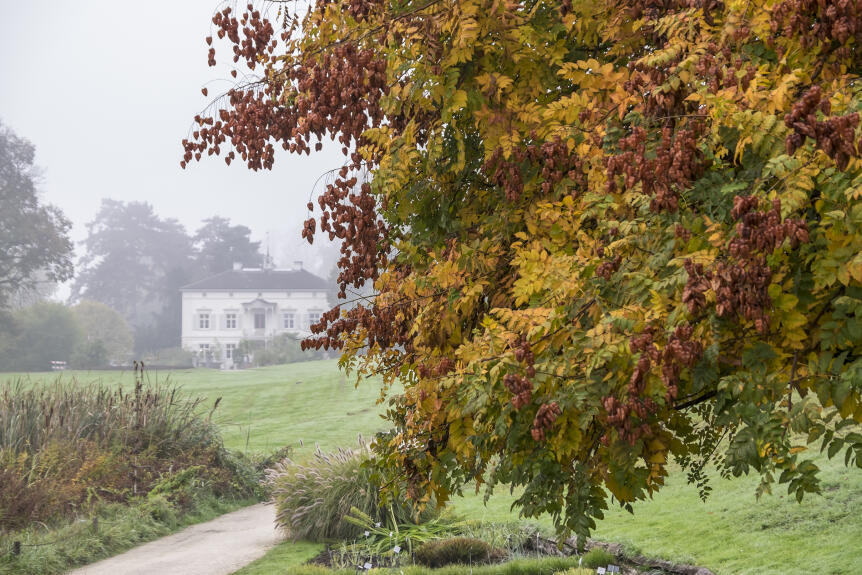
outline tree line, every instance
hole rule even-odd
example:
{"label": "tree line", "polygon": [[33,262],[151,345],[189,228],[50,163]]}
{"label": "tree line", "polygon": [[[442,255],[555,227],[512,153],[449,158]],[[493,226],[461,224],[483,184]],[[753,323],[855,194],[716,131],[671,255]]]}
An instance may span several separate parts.
{"label": "tree line", "polygon": [[[95,367],[180,346],[181,305],[180,286],[231,268],[235,261],[252,268],[264,264],[259,242],[251,241],[251,229],[219,216],[207,218],[193,234],[175,219],[160,217],[149,203],[104,199],[97,214],[87,225],[87,236],[80,246],[84,249],[75,266],[75,249],[69,233],[72,225],[59,208],[45,202],[40,198],[34,145],[0,123],[0,370],[28,370],[50,368],[50,360],[64,361],[83,367]],[[46,301],[60,282],[72,280],[70,307]]]}

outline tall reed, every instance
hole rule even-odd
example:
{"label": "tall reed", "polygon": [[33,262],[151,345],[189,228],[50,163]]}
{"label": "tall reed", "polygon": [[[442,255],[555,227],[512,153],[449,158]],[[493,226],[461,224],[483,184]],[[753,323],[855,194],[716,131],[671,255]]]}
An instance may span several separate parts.
{"label": "tall reed", "polygon": [[0,451],[35,454],[45,445],[58,438],[67,441],[88,440],[102,446],[124,446],[136,450],[153,449],[160,455],[174,453],[195,445],[209,444],[218,437],[215,428],[201,412],[201,399],[185,397],[168,381],[145,386],[139,378],[132,393],[117,387],[110,387],[98,382],[82,383],[74,378],[67,380],[58,377],[53,383],[35,386],[20,378],[16,380],[0,384]]}

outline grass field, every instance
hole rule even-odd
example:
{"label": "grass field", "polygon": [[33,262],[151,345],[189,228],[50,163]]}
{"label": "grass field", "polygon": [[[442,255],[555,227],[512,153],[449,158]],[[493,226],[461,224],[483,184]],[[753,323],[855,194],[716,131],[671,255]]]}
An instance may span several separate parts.
{"label": "grass field", "polygon": [[[654,500],[636,505],[634,517],[619,509],[611,510],[595,532],[597,539],[622,542],[645,554],[706,565],[719,574],[792,574],[823,573],[848,575],[862,573],[862,472],[844,467],[839,461],[817,460],[823,471],[824,495],[808,497],[799,505],[777,486],[775,494],[757,501],[754,496],[755,478],[726,481],[715,478],[713,496],[705,503],[700,502],[695,488],[687,485],[682,474],[672,474],[665,489]],[[215,417],[223,429],[227,446],[243,450],[269,451],[284,445],[302,446],[296,456],[310,452],[316,442],[324,449],[355,444],[358,434],[368,437],[383,425],[376,402],[380,383],[364,381],[358,389],[336,369],[336,361],[322,361],[237,372],[197,370],[173,372],[170,377],[189,393],[208,397],[210,402],[223,397]],[[480,496],[469,495],[455,501],[455,510],[469,518],[502,521],[518,519],[509,509],[514,496],[501,491],[485,507]],[[278,547],[252,573],[272,572],[307,554],[310,550],[287,543]],[[84,379],[131,382],[131,373],[100,372],[91,374],[63,374]],[[32,381],[54,378],[54,374],[31,374]],[[551,526],[547,519],[539,522],[544,527]]]}

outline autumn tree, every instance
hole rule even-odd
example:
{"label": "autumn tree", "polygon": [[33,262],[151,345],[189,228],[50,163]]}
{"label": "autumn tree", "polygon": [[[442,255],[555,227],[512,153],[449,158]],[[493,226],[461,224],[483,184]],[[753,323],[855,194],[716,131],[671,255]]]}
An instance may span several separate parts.
{"label": "autumn tree", "polygon": [[376,449],[384,466],[406,473],[412,498],[443,501],[469,483],[522,487],[516,503],[526,515],[551,514],[561,532],[588,533],[611,501],[629,508],[661,488],[672,458],[703,488],[705,466],[713,461],[724,475],[759,474],[759,494],[780,483],[797,498],[820,489],[813,454],[819,449],[862,468],[862,170],[859,129],[862,5],[858,0],[624,0],[405,0],[318,0],[299,15],[282,3],[216,12],[209,58],[216,65],[218,39],[229,45],[227,56],[259,79],[237,85],[198,118],[181,164],[215,153],[258,170],[272,167],[278,148],[306,155],[327,136],[342,144],[346,164],[316,202],[302,235],[310,241],[321,234],[341,241],[340,288],[373,284],[377,296],[365,305],[326,313],[309,345],[343,350],[342,365],[404,385],[388,399],[391,431],[377,436]]}

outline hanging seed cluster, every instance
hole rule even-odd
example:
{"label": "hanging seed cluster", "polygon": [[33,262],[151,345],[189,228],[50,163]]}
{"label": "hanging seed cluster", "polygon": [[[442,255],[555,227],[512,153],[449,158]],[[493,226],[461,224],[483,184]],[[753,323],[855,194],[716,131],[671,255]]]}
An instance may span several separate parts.
{"label": "hanging seed cluster", "polygon": [[774,34],[798,38],[802,46],[807,49],[819,47],[821,52],[827,52],[840,60],[857,53],[862,42],[862,0],[784,0],[773,10],[770,25]]}
{"label": "hanging seed cluster", "polygon": [[[693,367],[703,356],[703,345],[698,341],[692,339],[693,326],[687,323],[676,327],[661,350],[655,343],[659,331],[651,325],[641,333],[632,337],[629,343],[631,353],[640,353],[623,400],[610,396],[604,397],[603,402],[609,427],[614,428],[621,439],[633,445],[641,438],[651,436],[653,432],[649,422],[650,416],[658,410],[658,405],[646,392],[647,377],[654,365],[661,366],[660,378],[665,387],[665,402],[669,405],[678,397],[679,381],[683,369]],[[601,439],[605,445],[611,440],[607,434]]]}
{"label": "hanging seed cluster", "polygon": [[702,264],[694,264],[689,260],[684,263],[688,278],[683,294],[683,300],[692,314],[697,315],[702,312],[706,305],[705,293],[711,289],[716,295],[715,311],[719,317],[740,317],[753,322],[758,332],[767,333],[770,319],[768,312],[773,305],[767,291],[773,275],[765,257],[788,241],[791,248],[795,249],[809,241],[808,227],[803,220],[787,218],[782,220],[780,199],[775,199],[769,211],[756,211],[758,200],[755,196],[736,196],[731,215],[737,221],[735,237],[728,242],[727,258],[716,262],[712,270],[705,270]]}
{"label": "hanging seed cluster", "polygon": [[640,184],[642,193],[651,197],[650,208],[654,213],[666,211],[672,212],[677,210],[679,198],[678,191],[686,188],[703,173],[706,166],[702,152],[699,148],[697,142],[704,129],[702,122],[694,122],[675,133],[670,126],[663,127],[661,139],[655,147],[654,157],[649,157],[648,150],[647,131],[641,127],[635,127],[630,135],[619,140],[618,147],[621,153],[604,158],[607,171],[607,191],[616,192],[619,179],[625,189],[631,189]]}
{"label": "hanging seed cluster", "polygon": [[746,63],[740,56],[734,57],[730,46],[726,45],[720,49],[718,45],[710,42],[707,50],[698,61],[694,71],[708,85],[711,92],[715,94],[721,89],[737,87],[744,91],[748,89],[757,72],[756,67]]}
{"label": "hanging seed cluster", "polygon": [[[530,165],[540,167],[541,182],[540,187],[543,194],[550,194],[565,177],[574,182],[578,189],[586,189],[587,182],[581,159],[569,150],[566,142],[559,137],[539,144],[533,143],[513,150],[509,159],[505,159],[502,148],[496,148],[483,164],[482,170],[492,183],[503,190],[507,199],[512,202],[517,201],[522,195],[524,190],[523,175],[523,167]],[[532,133],[532,138],[536,139],[536,134]]]}
{"label": "hanging seed cluster", "polygon": [[527,405],[529,405],[532,399],[533,385],[530,380],[522,376],[515,374],[506,374],[503,379],[503,383],[512,396],[510,400],[513,407],[518,410]]}
{"label": "hanging seed cluster", "polygon": [[619,268],[622,262],[622,255],[617,255],[617,256],[609,260],[602,262],[596,269],[596,275],[605,279],[606,280],[610,280],[612,276]]}
{"label": "hanging seed cluster", "polygon": [[628,80],[623,84],[623,88],[630,94],[639,96],[643,101],[643,112],[645,116],[653,118],[665,118],[685,115],[693,110],[694,104],[685,100],[690,94],[687,87],[682,83],[676,88],[668,88],[667,83],[677,62],[673,61],[662,66],[648,66],[641,64],[632,64],[628,66],[631,72]]}
{"label": "hanging seed cluster", "polygon": [[785,125],[792,130],[785,142],[787,153],[791,155],[804,144],[806,138],[814,139],[816,148],[821,150],[829,156],[840,170],[845,170],[851,157],[859,157],[859,150],[862,150],[862,139],[856,145],[855,138],[855,130],[859,124],[859,114],[855,113],[819,120],[816,114],[818,110],[825,116],[830,116],[831,106],[829,99],[824,97],[820,86],[815,85],[809,89],[784,118]]}
{"label": "hanging seed cluster", "polygon": [[[191,139],[183,141],[185,151],[181,167],[205,155],[220,155],[222,146],[229,142],[232,149],[224,156],[227,164],[239,157],[253,170],[273,168],[276,144],[294,154],[310,154],[312,149],[321,150],[325,136],[338,140],[342,153],[350,159],[317,200],[321,211],[320,230],[342,240],[339,273],[340,296],[345,298],[347,286],[359,287],[377,279],[379,271],[387,263],[388,231],[379,215],[370,184],[359,182],[356,174],[363,168],[373,167],[375,159],[371,157],[370,164],[354,150],[363,144],[362,135],[366,128],[380,126],[385,118],[379,101],[388,93],[386,63],[370,48],[362,48],[356,43],[343,43],[317,54],[290,53],[291,57],[278,59],[274,56],[278,43],[272,23],[250,4],[238,17],[229,6],[213,16],[218,39],[226,39],[231,46],[234,64],[241,61],[253,70],[260,65],[268,66],[267,81],[230,90],[227,94],[228,106],[218,111],[217,117],[196,116],[197,127]],[[374,306],[351,310],[343,319],[339,309],[330,310],[311,331],[324,337],[302,343],[304,347],[340,348],[339,336],[360,326],[368,330],[372,339],[387,345],[403,343],[405,339],[392,330],[394,311]],[[356,20],[364,19],[380,2],[353,0],[347,8]],[[318,229],[316,218],[308,218],[301,234],[311,244]],[[279,38],[288,45],[299,21],[295,18]],[[208,64],[216,65],[216,51],[209,36]],[[391,128],[407,125],[403,118],[390,118]],[[320,14],[328,2],[322,0],[316,4]]]}
{"label": "hanging seed cluster", "polygon": [[541,405],[538,410],[533,422],[531,433],[532,438],[537,442],[546,440],[546,434],[552,427],[557,418],[561,414],[561,410],[557,402],[549,402]]}

